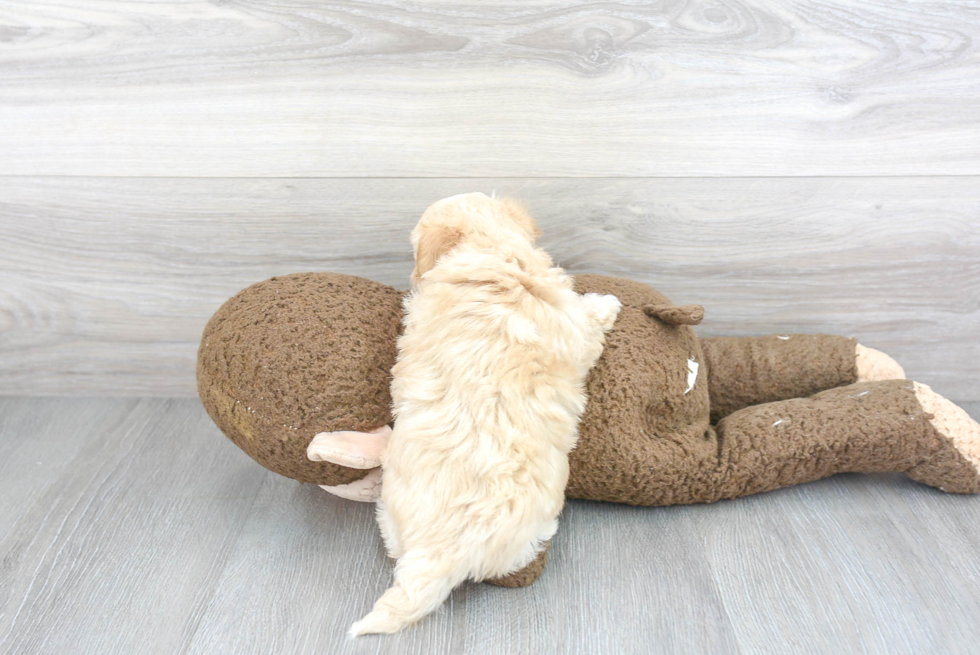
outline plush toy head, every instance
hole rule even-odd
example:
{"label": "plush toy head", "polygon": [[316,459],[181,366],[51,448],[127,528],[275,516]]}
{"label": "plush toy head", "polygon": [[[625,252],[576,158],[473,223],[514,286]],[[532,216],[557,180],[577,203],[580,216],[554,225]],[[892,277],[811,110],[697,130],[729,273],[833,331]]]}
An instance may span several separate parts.
{"label": "plush toy head", "polygon": [[327,485],[346,484],[363,477],[367,471],[307,460],[306,449],[314,434],[321,431],[346,430],[368,431],[391,421],[390,372],[396,358],[396,343],[402,315],[400,291],[363,278],[331,273],[310,273],[276,277],[245,289],[225,303],[207,324],[200,347],[197,371],[199,393],[204,406],[221,430],[238,446],[264,467],[299,481]]}

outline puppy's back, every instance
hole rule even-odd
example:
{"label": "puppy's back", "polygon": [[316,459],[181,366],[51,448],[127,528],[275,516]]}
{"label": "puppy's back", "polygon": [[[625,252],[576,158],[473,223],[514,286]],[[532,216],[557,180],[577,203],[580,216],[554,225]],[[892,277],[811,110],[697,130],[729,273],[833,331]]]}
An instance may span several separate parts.
{"label": "puppy's back", "polygon": [[393,371],[392,394],[396,424],[386,453],[379,521],[390,554],[398,558],[394,586],[380,598],[373,611],[352,627],[351,634],[395,631],[431,612],[464,580],[499,577],[527,565],[556,530],[568,473],[567,454],[574,444],[576,420],[584,408],[583,380],[591,362],[585,362],[581,352],[586,346],[581,324],[586,320],[568,278],[555,269],[544,276],[529,276],[512,262],[471,253],[463,247],[430,272],[423,286],[406,301],[405,331],[399,342],[399,359]]}

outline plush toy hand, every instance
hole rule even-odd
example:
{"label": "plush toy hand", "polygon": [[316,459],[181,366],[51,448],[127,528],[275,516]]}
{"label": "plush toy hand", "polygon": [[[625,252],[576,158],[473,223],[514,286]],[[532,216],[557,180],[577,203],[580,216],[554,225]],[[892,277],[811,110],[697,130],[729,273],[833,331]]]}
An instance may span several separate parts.
{"label": "plush toy hand", "polygon": [[390,427],[386,425],[369,432],[343,431],[318,433],[307,447],[307,458],[313,461],[324,461],[355,469],[371,469],[367,476],[348,484],[333,486],[320,485],[324,490],[343,498],[363,502],[375,502],[381,495],[381,459],[392,431]]}

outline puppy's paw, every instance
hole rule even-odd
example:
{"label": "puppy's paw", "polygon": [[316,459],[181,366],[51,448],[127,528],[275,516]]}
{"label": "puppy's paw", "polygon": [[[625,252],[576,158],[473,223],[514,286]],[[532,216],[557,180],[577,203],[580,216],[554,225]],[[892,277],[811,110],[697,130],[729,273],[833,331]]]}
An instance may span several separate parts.
{"label": "puppy's paw", "polygon": [[615,296],[610,294],[604,295],[593,293],[587,293],[582,296],[582,300],[585,305],[587,310],[601,328],[603,332],[607,332],[611,330],[621,309],[622,305],[619,299]]}

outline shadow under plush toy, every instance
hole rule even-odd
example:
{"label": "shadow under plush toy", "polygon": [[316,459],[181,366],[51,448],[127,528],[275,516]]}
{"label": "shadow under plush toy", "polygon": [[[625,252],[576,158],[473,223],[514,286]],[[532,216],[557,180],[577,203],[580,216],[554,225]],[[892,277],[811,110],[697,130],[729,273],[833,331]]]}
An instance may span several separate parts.
{"label": "shadow under plush toy", "polygon": [[[980,492],[980,426],[960,408],[919,383],[904,380],[902,369],[889,357],[845,337],[796,334],[746,338],[697,338],[692,328],[704,315],[699,306],[676,307],[661,293],[641,283],[596,274],[576,276],[576,291],[616,295],[624,306],[587,381],[588,404],[580,423],[578,445],[571,455],[567,497],[652,506],[717,501],[776,489],[842,472],[902,472],[916,480],[950,493]],[[200,346],[197,372],[200,397],[210,416],[231,440],[265,468],[306,483],[315,483],[343,497],[372,501],[378,496],[379,467],[391,420],[389,386],[402,314],[400,290],[362,278],[330,273],[306,273],[273,278],[247,288],[225,303],[208,323]],[[545,551],[526,568],[492,583],[508,586],[527,586],[544,571]]]}

